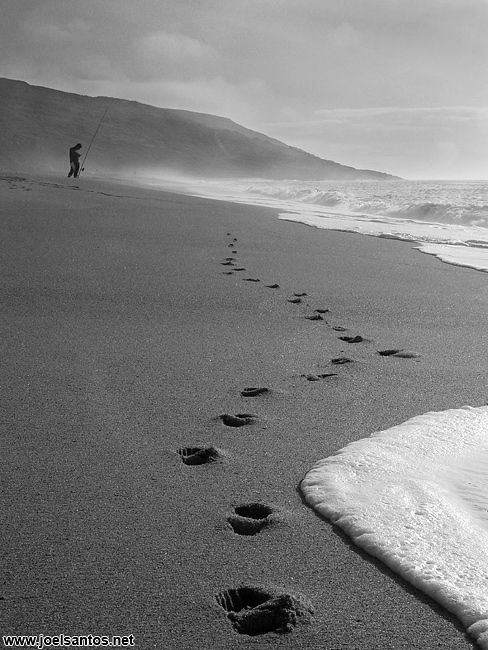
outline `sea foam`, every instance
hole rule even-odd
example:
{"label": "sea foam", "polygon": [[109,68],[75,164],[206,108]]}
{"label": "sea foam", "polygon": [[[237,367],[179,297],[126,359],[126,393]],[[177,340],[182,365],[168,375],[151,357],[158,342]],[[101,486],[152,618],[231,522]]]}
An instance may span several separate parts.
{"label": "sea foam", "polygon": [[488,406],[474,408],[468,407],[424,414],[397,426],[352,443],[332,456],[318,462],[308,473],[302,482],[301,489],[308,503],[320,513],[342,528],[356,543],[455,614],[482,648],[488,649]]}

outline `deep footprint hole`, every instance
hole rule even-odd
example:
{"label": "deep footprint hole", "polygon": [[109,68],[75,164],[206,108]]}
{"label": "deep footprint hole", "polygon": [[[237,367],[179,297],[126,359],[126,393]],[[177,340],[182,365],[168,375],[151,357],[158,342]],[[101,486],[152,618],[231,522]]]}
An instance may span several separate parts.
{"label": "deep footprint hole", "polygon": [[315,314],[310,316],[306,316],[305,318],[312,321],[318,321],[318,320],[322,321],[325,319],[318,313]]}
{"label": "deep footprint hole", "polygon": [[313,607],[303,598],[287,593],[276,592],[259,587],[242,586],[237,588],[220,592],[215,598],[219,606],[226,612],[229,619],[238,633],[253,636],[274,632],[281,633],[290,633],[299,623],[310,623]]}
{"label": "deep footprint hole", "polygon": [[265,519],[272,514],[273,510],[271,507],[264,504],[258,503],[252,503],[239,506],[235,507],[235,513],[240,516],[256,520],[261,520]]}
{"label": "deep footprint hole", "polygon": [[218,450],[213,447],[184,447],[177,450],[183,463],[190,466],[201,465],[217,461],[220,456]]}
{"label": "deep footprint hole", "polygon": [[272,598],[272,594],[260,588],[248,587],[243,586],[239,588],[226,590],[217,594],[216,599],[217,603],[227,612],[238,612],[244,609],[252,609],[266,602]]}
{"label": "deep footprint hole", "polygon": [[235,427],[239,427],[251,424],[254,422],[255,418],[254,414],[239,413],[235,415],[224,414],[220,416],[223,422],[226,426]]}
{"label": "deep footprint hole", "polygon": [[250,504],[245,504],[235,507],[234,513],[228,517],[228,522],[231,526],[236,534],[248,536],[252,536],[258,533],[269,524],[269,516],[273,513],[273,509],[269,506],[259,503],[252,503]]}
{"label": "deep footprint hole", "polygon": [[338,338],[341,340],[350,343],[357,343],[362,342],[365,340],[362,336],[358,335],[356,336],[342,336]]}

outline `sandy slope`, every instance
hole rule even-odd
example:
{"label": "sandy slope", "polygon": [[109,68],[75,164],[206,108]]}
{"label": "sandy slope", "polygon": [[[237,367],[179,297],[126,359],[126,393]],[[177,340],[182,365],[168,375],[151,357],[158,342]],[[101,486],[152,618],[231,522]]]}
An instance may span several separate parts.
{"label": "sandy slope", "polygon": [[[2,378],[5,421],[0,459],[2,482],[2,633],[134,634],[139,648],[185,649],[258,647],[351,649],[472,648],[460,625],[433,603],[355,547],[337,530],[306,506],[297,487],[314,462],[358,438],[423,412],[486,402],[486,275],[442,264],[400,242],[322,231],[278,221],[273,211],[82,179],[72,182],[58,176],[23,177],[2,173],[0,180],[2,215]],[[311,622],[288,634],[245,635],[236,633],[214,596],[240,584],[257,585],[302,595],[316,610]],[[257,502],[273,509],[271,524],[253,536],[237,535],[226,520],[238,505]],[[213,445],[221,454],[219,462],[196,466],[183,465],[178,448]],[[381,357],[376,350],[404,347],[421,353],[421,361]],[[218,415],[240,413],[256,415],[250,425],[227,427]],[[270,393],[244,399],[239,393],[247,386],[268,387]],[[338,339],[342,334],[367,336],[371,341],[351,345]],[[323,321],[308,321],[316,308],[330,310]],[[338,376],[311,381],[301,375],[330,373]],[[346,356],[355,363],[335,365],[330,360]],[[287,302],[305,291],[301,304]],[[222,265],[226,257],[235,257],[234,265]]]}

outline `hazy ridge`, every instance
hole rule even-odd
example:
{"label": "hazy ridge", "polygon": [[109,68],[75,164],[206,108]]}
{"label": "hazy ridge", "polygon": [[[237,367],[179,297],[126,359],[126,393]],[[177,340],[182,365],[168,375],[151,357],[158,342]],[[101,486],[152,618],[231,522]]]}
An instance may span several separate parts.
{"label": "hazy ridge", "polygon": [[140,174],[148,175],[167,171],[204,177],[244,177],[317,180],[336,179],[390,179],[395,177],[384,173],[368,170],[360,170],[320,158],[239,125],[227,118],[181,110],[159,108],[133,101],[103,97],[90,97],[32,85],[25,82],[0,78],[0,168],[14,170],[61,171],[68,168],[68,148],[79,141],[83,144],[85,153],[107,107],[108,111],[91,150],[86,168],[86,172]]}

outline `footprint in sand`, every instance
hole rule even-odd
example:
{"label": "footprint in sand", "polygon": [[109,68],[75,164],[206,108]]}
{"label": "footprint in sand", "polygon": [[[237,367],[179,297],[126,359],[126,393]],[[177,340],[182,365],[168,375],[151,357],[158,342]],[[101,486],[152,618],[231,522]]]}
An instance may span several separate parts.
{"label": "footprint in sand", "polygon": [[260,280],[256,278],[243,278],[243,281],[252,282],[260,282]]}
{"label": "footprint in sand", "polygon": [[358,343],[363,342],[368,340],[359,335],[355,336],[342,336],[338,338],[341,340],[350,343]]}
{"label": "footprint in sand", "polygon": [[297,297],[303,297],[308,295],[307,293],[303,292],[294,292],[294,294],[293,295]]}
{"label": "footprint in sand", "polygon": [[353,361],[352,359],[345,357],[340,357],[332,359],[331,358],[331,363],[336,365],[340,365],[348,363],[352,363]]}
{"label": "footprint in sand", "polygon": [[347,328],[340,326],[335,326],[331,328],[333,329],[333,330],[341,332],[347,331]]}
{"label": "footprint in sand", "polygon": [[295,298],[291,299],[287,299],[288,302],[294,304],[298,304],[302,303],[302,299],[300,298]]}
{"label": "footprint in sand", "polygon": [[259,503],[251,503],[238,506],[234,509],[234,513],[229,516],[227,520],[236,534],[248,536],[256,535],[265,527],[270,524],[270,516],[273,512],[272,508],[266,505]]}
{"label": "footprint in sand", "polygon": [[234,266],[234,262],[230,260],[227,261],[223,262],[222,262],[219,264],[226,266]]}
{"label": "footprint in sand", "polygon": [[186,465],[192,466],[205,464],[219,460],[220,454],[216,448],[212,447],[185,447],[178,449],[178,455],[180,455],[182,462]]}
{"label": "footprint in sand", "polygon": [[241,396],[246,397],[254,397],[258,396],[262,394],[269,393],[270,391],[268,388],[264,387],[245,387],[241,392]]}
{"label": "footprint in sand", "polygon": [[320,314],[316,313],[316,314],[310,316],[306,316],[305,318],[312,321],[323,321],[324,319]]}
{"label": "footprint in sand", "polygon": [[252,424],[256,421],[256,416],[252,414],[244,413],[239,413],[234,415],[224,414],[221,415],[220,418],[225,425],[231,427],[239,427]]}
{"label": "footprint in sand", "polygon": [[319,314],[324,314],[329,312],[329,309],[323,308],[318,308],[320,309],[315,309],[314,311]]}
{"label": "footprint in sand", "polygon": [[310,602],[301,596],[259,586],[250,586],[242,585],[218,593],[215,597],[216,602],[226,613],[234,628],[238,633],[253,636],[274,632],[279,633],[291,633],[297,625],[310,624],[314,609]]}
{"label": "footprint in sand", "polygon": [[321,374],[302,374],[301,377],[303,377],[312,382],[316,381],[320,381],[322,379],[326,379],[326,378],[338,376],[338,374],[336,373],[323,373]]}
{"label": "footprint in sand", "polygon": [[223,272],[223,274],[228,275],[232,275],[235,273],[232,271],[226,271],[228,272]]}
{"label": "footprint in sand", "polygon": [[379,354],[383,356],[393,356],[403,358],[420,359],[421,355],[415,352],[403,349],[388,349],[386,350],[378,351]]}
{"label": "footprint in sand", "polygon": [[244,271],[247,269],[244,267],[237,267],[233,270],[238,271]]}
{"label": "footprint in sand", "polygon": [[264,285],[268,288],[276,289],[280,288],[280,285],[276,283],[269,285]]}

